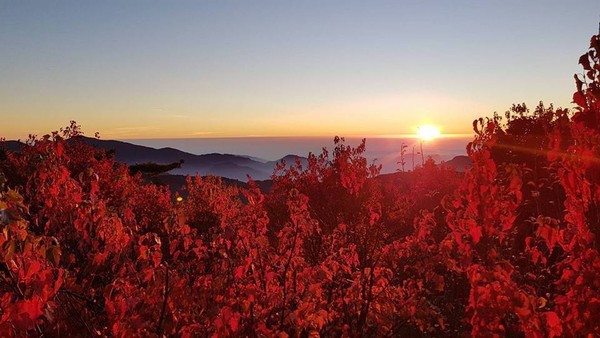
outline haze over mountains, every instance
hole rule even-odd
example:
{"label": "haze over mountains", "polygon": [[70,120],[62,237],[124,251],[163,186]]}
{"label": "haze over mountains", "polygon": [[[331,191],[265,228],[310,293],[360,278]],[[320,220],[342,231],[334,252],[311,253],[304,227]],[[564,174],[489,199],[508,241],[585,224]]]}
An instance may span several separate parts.
{"label": "haze over mountains", "polygon": [[[284,159],[287,164],[294,163],[297,156],[291,155],[286,156],[276,161],[265,161],[247,156],[241,155],[213,153],[197,155],[168,147],[158,149],[119,141],[81,137],[79,138],[85,142],[95,147],[108,150],[115,150],[115,159],[130,165],[151,162],[163,164],[176,162],[183,160],[181,168],[173,169],[169,174],[178,175],[215,175],[242,181],[246,181],[248,175],[256,180],[264,180],[270,178],[277,163]],[[302,164],[306,164],[306,158],[298,157]]]}
{"label": "haze over mountains", "polygon": [[[78,136],[78,139],[99,149],[114,150],[116,160],[131,165],[146,163],[169,164],[183,160],[181,167],[171,170],[168,174],[175,175],[214,175],[246,182],[248,176],[255,180],[269,180],[276,165],[283,160],[289,165],[294,163],[297,157],[305,167],[308,158],[291,154],[274,161],[266,160],[252,156],[232,154],[212,153],[198,155],[170,147],[155,148],[121,141],[100,139]],[[458,155],[445,162],[453,166],[459,171],[464,171],[470,164],[470,157]],[[10,150],[17,150],[22,144],[16,141],[8,141],[4,143]],[[434,157],[439,163],[439,158]]]}
{"label": "haze over mountains", "polygon": [[[333,136],[297,137],[271,137],[255,136],[253,137],[211,138],[144,139],[124,139],[120,141],[156,148],[170,147],[194,154],[220,153],[225,154],[238,154],[271,161],[275,161],[289,154],[293,154],[306,157],[309,153],[320,154],[325,146],[331,153],[335,147]],[[402,145],[406,145],[405,163],[405,169],[412,170],[412,151],[415,150],[415,166],[421,165],[420,146],[420,141],[416,136],[405,135],[375,136],[366,136],[366,150],[364,155],[368,162],[382,165],[382,173],[395,173],[399,168],[400,155],[399,151]],[[457,155],[466,155],[466,145],[473,140],[472,135],[446,135],[437,139],[423,142],[423,149],[425,158],[431,157],[438,163],[451,160]],[[354,147],[358,146],[364,137],[348,136],[345,140],[345,144]]]}
{"label": "haze over mountains", "polygon": [[[270,178],[277,163],[283,160],[288,164],[293,164],[297,157],[304,166],[308,162],[306,158],[293,155],[288,155],[276,161],[269,161],[242,155],[213,153],[197,155],[168,147],[158,149],[115,140],[107,140],[78,136],[77,139],[100,149],[115,150],[115,160],[131,165],[151,162],[161,164],[167,164],[183,160],[181,167],[170,171],[169,174],[176,175],[212,175],[225,177],[245,182],[248,175],[255,180],[266,180]],[[6,145],[9,150],[18,150],[23,143],[16,141],[6,141]]]}

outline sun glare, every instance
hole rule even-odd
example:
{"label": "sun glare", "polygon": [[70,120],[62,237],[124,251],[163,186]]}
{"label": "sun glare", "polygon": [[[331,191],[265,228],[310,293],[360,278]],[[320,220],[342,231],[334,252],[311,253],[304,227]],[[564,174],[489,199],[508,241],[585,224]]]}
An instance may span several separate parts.
{"label": "sun glare", "polygon": [[439,128],[436,127],[431,125],[422,125],[424,126],[420,126],[417,130],[418,137],[423,140],[432,140],[440,136],[440,132]]}

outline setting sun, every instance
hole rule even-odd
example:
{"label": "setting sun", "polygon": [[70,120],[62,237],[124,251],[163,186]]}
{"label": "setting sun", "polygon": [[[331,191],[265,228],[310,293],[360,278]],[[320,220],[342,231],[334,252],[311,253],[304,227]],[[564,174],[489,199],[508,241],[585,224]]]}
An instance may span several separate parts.
{"label": "setting sun", "polygon": [[417,134],[420,139],[425,140],[431,140],[439,137],[440,136],[440,132],[439,128],[431,125],[423,125],[417,129]]}

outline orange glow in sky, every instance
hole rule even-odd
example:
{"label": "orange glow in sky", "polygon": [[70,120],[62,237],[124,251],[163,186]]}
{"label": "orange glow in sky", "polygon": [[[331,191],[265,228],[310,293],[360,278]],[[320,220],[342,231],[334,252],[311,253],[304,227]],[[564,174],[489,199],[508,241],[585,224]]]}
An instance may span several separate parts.
{"label": "orange glow in sky", "polygon": [[342,3],[314,1],[289,2],[153,2],[142,6],[137,2],[56,2],[36,1],[4,2],[0,11],[0,79],[0,137],[25,139],[29,133],[42,135],[77,121],[88,136],[97,132],[106,139],[167,138],[210,138],[263,136],[353,136],[414,135],[416,126],[437,124],[446,134],[470,134],[473,119],[505,111],[514,103],[526,102],[532,108],[541,100],[562,107],[571,107],[574,74],[581,71],[577,59],[586,51],[590,36],[597,32],[598,0],[583,0],[586,5],[557,2],[540,9],[540,3],[511,0],[501,2],[443,1],[406,1],[373,3],[348,0]]}

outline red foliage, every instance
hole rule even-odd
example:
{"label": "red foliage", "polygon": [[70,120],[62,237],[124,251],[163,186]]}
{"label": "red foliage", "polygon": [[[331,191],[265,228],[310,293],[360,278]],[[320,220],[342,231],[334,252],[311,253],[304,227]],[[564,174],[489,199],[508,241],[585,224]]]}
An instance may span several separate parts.
{"label": "red foliage", "polygon": [[412,172],[384,176],[364,159],[365,140],[355,149],[336,137],[333,151],[309,156],[307,166],[281,164],[273,175],[273,190],[265,195],[251,180],[247,189],[227,186],[218,178],[188,178],[185,199],[173,197],[168,190],[145,182],[107,154],[78,142],[79,126],[75,125],[41,138],[32,137],[20,151],[0,153],[0,333],[5,336],[80,334],[107,336],[467,336],[600,336],[600,150],[600,42],[594,36],[589,52],[579,59],[586,73],[576,81],[575,112],[539,105],[532,114],[525,105],[514,105],[503,120],[498,116],[474,121],[475,140],[467,146],[474,167],[463,175],[429,161]]}

